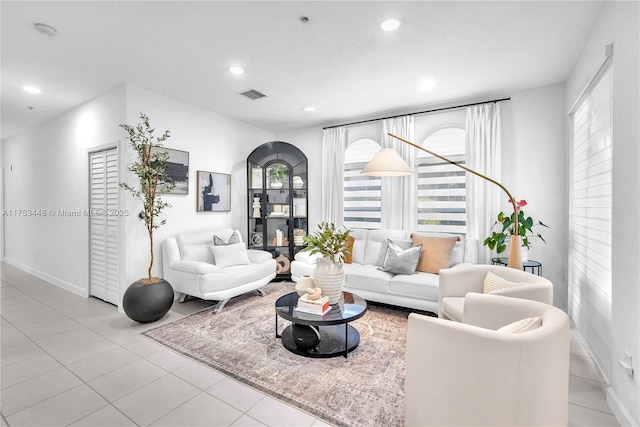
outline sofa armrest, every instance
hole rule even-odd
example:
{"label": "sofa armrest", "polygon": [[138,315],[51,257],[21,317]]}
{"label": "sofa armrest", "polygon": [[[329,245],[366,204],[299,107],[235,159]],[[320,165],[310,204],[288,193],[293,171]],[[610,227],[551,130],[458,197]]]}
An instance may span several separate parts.
{"label": "sofa armrest", "polygon": [[261,250],[249,249],[248,248],[247,253],[248,257],[251,263],[258,264],[265,262],[268,260],[273,259],[273,255],[269,252]]}
{"label": "sofa armrest", "polygon": [[169,263],[169,267],[174,270],[182,272],[200,275],[218,272],[222,270],[220,268],[212,264],[202,262],[187,260],[177,260]]}
{"label": "sofa armrest", "polygon": [[323,257],[319,254],[316,254],[312,255],[307,252],[297,252],[295,256],[295,260],[309,264],[316,264],[318,260],[319,259]]}

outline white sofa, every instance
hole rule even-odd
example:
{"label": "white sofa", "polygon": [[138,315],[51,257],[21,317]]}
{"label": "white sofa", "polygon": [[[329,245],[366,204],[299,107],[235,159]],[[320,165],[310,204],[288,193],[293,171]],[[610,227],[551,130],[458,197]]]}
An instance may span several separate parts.
{"label": "white sofa", "polygon": [[[409,315],[407,337],[405,393],[405,426],[566,426],[568,421],[568,401],[570,328],[567,314],[553,306],[535,301],[488,294],[470,293],[466,297],[464,323],[414,314]],[[539,328],[520,333],[511,333],[497,330],[515,322],[536,317],[542,318]]]}
{"label": "white sofa", "polygon": [[[175,292],[179,294],[179,301],[183,302],[188,295],[207,300],[219,301],[212,310],[217,314],[231,298],[256,290],[262,295],[260,288],[271,281],[276,276],[276,262],[270,252],[247,249],[239,232],[229,228],[224,229],[209,229],[185,232],[165,239],[162,244],[163,276],[172,286]],[[214,234],[226,242],[235,231],[242,245],[218,246],[215,250],[220,252],[218,266],[214,257]]]}
{"label": "white sofa", "polygon": [[[379,270],[378,266],[374,264],[378,258],[381,250],[387,243],[387,239],[396,240],[410,240],[411,232],[385,229],[378,230],[352,229],[350,235],[355,238],[352,254],[352,264],[344,264],[345,270],[345,291],[352,292],[367,300],[438,313],[438,290],[439,278],[438,274],[419,272],[412,274],[394,274]],[[477,262],[477,240],[468,240],[461,236],[453,248],[450,260],[450,268],[464,262]],[[303,274],[312,276],[318,256],[312,256],[305,252],[299,252],[291,264],[292,281],[297,281]],[[418,233],[423,236],[440,237],[451,237],[451,234],[439,233]]]}

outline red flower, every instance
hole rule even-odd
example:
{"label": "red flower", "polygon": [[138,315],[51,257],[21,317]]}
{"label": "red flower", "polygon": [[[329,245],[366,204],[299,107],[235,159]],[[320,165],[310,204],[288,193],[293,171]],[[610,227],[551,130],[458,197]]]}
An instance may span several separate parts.
{"label": "red flower", "polygon": [[[520,211],[520,207],[521,208],[527,205],[527,204],[526,200],[522,199],[524,200],[517,201],[516,204],[516,211]],[[510,200],[509,198],[509,203],[513,203],[511,198]]]}

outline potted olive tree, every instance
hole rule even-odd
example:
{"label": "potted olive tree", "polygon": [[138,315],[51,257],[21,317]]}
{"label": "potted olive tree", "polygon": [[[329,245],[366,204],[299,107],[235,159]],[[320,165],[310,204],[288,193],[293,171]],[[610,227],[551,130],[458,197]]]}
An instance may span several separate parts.
{"label": "potted olive tree", "polygon": [[154,261],[153,235],[155,229],[164,224],[166,220],[160,220],[161,212],[171,206],[159,197],[175,188],[175,183],[167,179],[166,171],[168,160],[168,152],[158,148],[170,136],[168,129],[161,137],[155,137],[147,116],[141,113],[140,118],[142,122],[134,126],[124,124],[120,126],[127,132],[130,145],[137,154],[139,158],[127,168],[138,178],[138,186],[133,186],[123,182],[119,185],[142,202],[142,210],[138,215],[143,221],[148,233],[150,258],[147,270],[147,276],[138,280],[129,286],[123,297],[123,308],[128,317],[136,321],[143,323],[153,322],[163,317],[172,306],[174,296],[172,286],[162,278],[152,276],[152,269]]}

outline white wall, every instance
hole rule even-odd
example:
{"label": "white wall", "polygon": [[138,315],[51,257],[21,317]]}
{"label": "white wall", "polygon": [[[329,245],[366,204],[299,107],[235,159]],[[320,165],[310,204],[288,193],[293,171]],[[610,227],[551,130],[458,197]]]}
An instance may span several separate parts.
{"label": "white wall", "polygon": [[117,125],[124,119],[125,91],[121,88],[98,97],[40,126],[33,128],[2,142],[2,166],[4,170],[4,208],[11,214],[15,210],[25,209],[36,210],[42,215],[34,215],[26,213],[5,217],[5,261],[17,266],[80,295],[88,295],[88,218],[63,216],[56,213],[58,209],[79,210],[88,208],[88,152],[92,149],[116,142],[120,135]]}
{"label": "white wall", "polygon": [[[567,285],[565,260],[566,246],[566,184],[564,167],[566,158],[564,142],[565,132],[564,85],[560,84],[500,95],[511,97],[511,101],[501,103],[502,121],[502,183],[519,199],[526,199],[529,204],[524,212],[550,225],[550,229],[540,230],[548,244],[535,242],[530,252],[530,258],[543,262],[543,275],[554,283],[554,304],[565,310],[567,306]],[[309,207],[310,211],[309,226],[311,232],[320,220],[320,187],[322,144],[322,130],[315,127],[277,133],[276,138],[299,146],[310,159]],[[420,142],[433,132],[447,125],[464,126],[466,117],[465,109],[453,111],[416,116],[415,139]],[[378,122],[349,127],[349,140],[365,137],[380,140],[381,126]],[[505,195],[504,210],[510,206]]]}
{"label": "white wall", "polygon": [[[189,195],[164,195],[163,199],[173,206],[165,211],[167,223],[154,232],[154,245],[156,257],[153,269],[154,274],[161,275],[160,244],[165,237],[190,229],[231,227],[239,229],[245,238],[247,230],[246,158],[257,146],[274,139],[274,134],[255,127],[150,91],[129,85],[126,91],[126,123],[133,125],[139,123],[141,111],[149,117],[156,136],[168,129],[172,136],[164,143],[165,147],[189,152]],[[126,279],[121,285],[121,297],[129,284],[145,276],[148,265],[148,235],[142,222],[134,215],[141,210],[141,203],[125,192],[122,198],[124,207],[133,212],[125,221],[126,257]],[[231,212],[197,212],[197,170],[231,174]],[[125,152],[121,176],[132,184],[137,184],[136,177],[126,170],[126,166],[136,159],[136,154],[128,144],[123,130],[120,135]]]}
{"label": "white wall", "polygon": [[[640,89],[639,85],[640,65],[640,36],[639,32],[640,12],[640,2],[604,2],[602,11],[567,82],[566,99],[566,111],[571,107],[604,60],[605,45],[614,43],[613,71],[613,143],[613,235],[612,242],[613,252],[612,271],[612,364],[608,401],[622,425],[640,425],[640,294],[639,290],[640,276],[640,229],[637,222],[640,215],[639,173],[640,155]],[[624,360],[625,351],[630,353],[634,361],[635,377],[629,377],[618,367],[618,360]]]}

